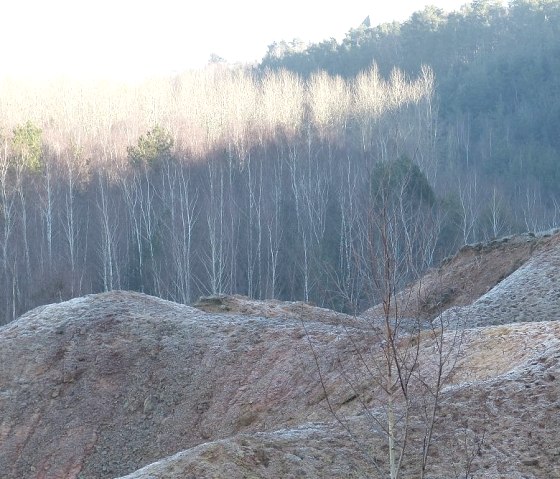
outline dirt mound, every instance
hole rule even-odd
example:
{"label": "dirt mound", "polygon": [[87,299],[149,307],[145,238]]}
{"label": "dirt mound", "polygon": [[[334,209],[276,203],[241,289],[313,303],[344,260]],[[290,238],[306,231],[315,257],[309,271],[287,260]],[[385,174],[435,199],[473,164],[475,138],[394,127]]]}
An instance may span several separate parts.
{"label": "dirt mound", "polygon": [[[304,304],[249,300],[240,296],[206,298],[194,308],[135,293],[110,292],[35,309],[0,330],[0,476],[4,479],[111,478],[128,474],[127,479],[173,479],[215,477],[241,478],[252,477],[386,477],[387,444],[377,421],[385,413],[378,375],[383,365],[383,337],[367,316],[354,318]],[[431,320],[444,310],[445,320],[480,327],[446,332],[444,344],[450,344],[459,335],[461,344],[453,342],[457,356],[442,393],[434,437],[429,476],[435,478],[464,477],[467,472],[481,478],[560,478],[560,322],[556,322],[560,309],[560,293],[556,284],[560,271],[560,237],[556,234],[507,238],[488,245],[467,247],[404,293],[415,299],[407,313],[418,307],[424,319]],[[419,355],[422,364],[437,365],[436,350],[428,332],[402,338],[403,344],[421,344]],[[404,465],[403,477],[417,476],[418,456],[410,455]],[[422,443],[422,427],[412,427],[409,439],[412,446]]]}
{"label": "dirt mound", "polygon": [[[291,318],[267,319],[255,317],[209,314],[193,308],[134,293],[114,292],[89,296],[39,308],[0,329],[0,467],[2,478],[92,478],[115,477],[183,449],[242,432],[267,431],[298,424],[310,419],[329,419],[328,413],[320,402],[325,397],[317,380],[317,366],[308,342],[314,343],[318,360],[325,372],[332,371],[338,354],[350,347],[348,331],[316,322],[302,322]],[[344,403],[346,391],[339,389],[335,403]]]}
{"label": "dirt mound", "polygon": [[442,443],[454,433],[468,437],[484,434],[484,441],[477,460],[475,477],[502,478],[547,478],[560,477],[560,365],[560,322],[537,322],[474,329],[468,332],[463,354],[456,370],[455,385],[448,388],[442,407]]}
{"label": "dirt mound", "polygon": [[335,425],[319,424],[309,424],[296,428],[268,433],[258,433],[251,435],[239,435],[231,438],[204,444],[157,462],[125,477],[127,479],[170,478],[284,478],[307,477],[353,478],[374,477],[375,468],[367,462],[365,455],[356,453],[356,446],[345,432]]}
{"label": "dirt mound", "polygon": [[[451,379],[442,396],[440,421],[437,428],[429,477],[528,478],[543,478],[560,477],[560,446],[558,439],[560,422],[560,323],[549,322],[465,330],[463,351]],[[292,477],[327,477],[334,478],[361,477],[384,478],[384,474],[376,469],[372,460],[383,460],[384,445],[380,435],[375,433],[376,425],[366,413],[344,418],[343,425],[333,421],[329,423],[306,423],[294,428],[267,433],[243,434],[203,444],[152,464],[121,479],[178,479],[194,477],[263,478]],[[408,459],[403,477],[416,477],[414,459]]]}
{"label": "dirt mound", "polygon": [[[402,316],[419,317],[424,320],[431,320],[450,308],[471,305],[479,300],[483,303],[492,303],[489,313],[472,314],[465,318],[467,327],[482,325],[500,324],[518,321],[551,319],[544,316],[530,315],[529,310],[539,311],[540,307],[536,305],[529,306],[530,300],[540,304],[543,311],[551,309],[556,310],[560,307],[555,280],[560,263],[560,234],[557,229],[546,233],[517,235],[502,238],[491,242],[465,246],[454,256],[443,261],[439,267],[430,270],[418,281],[399,294],[398,303]],[[362,317],[366,319],[379,318],[382,314],[382,306],[378,305],[364,312]],[[498,320],[494,316],[494,311],[503,307],[503,301],[513,303],[505,309],[513,313],[510,320],[503,314]],[[512,304],[519,303],[518,313]],[[546,272],[540,270],[544,265]]]}
{"label": "dirt mound", "polygon": [[362,318],[359,318],[324,308],[317,307],[309,303],[301,302],[290,302],[275,300],[256,300],[240,295],[215,295],[201,298],[192,306],[203,311],[211,313],[234,314],[241,314],[245,316],[269,318],[279,318],[295,320],[299,322],[304,321],[312,321],[338,326],[347,326],[371,329],[371,325]]}

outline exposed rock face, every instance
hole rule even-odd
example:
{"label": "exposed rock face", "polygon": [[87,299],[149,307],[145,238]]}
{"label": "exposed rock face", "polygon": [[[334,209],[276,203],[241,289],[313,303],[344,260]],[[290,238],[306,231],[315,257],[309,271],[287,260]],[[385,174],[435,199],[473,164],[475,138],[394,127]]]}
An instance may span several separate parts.
{"label": "exposed rock face", "polygon": [[[383,338],[367,316],[354,318],[299,303],[261,302],[239,297],[218,297],[200,303],[197,309],[134,293],[111,292],[38,308],[0,329],[0,478],[84,478],[173,479],[213,477],[241,478],[252,477],[386,477],[374,464],[386,466],[386,442],[372,418],[381,411],[380,390],[374,378]],[[461,332],[461,350],[443,392],[431,456],[430,478],[464,477],[467,469],[478,478],[560,478],[560,321],[560,292],[556,280],[560,275],[560,237],[525,237],[467,248],[415,286],[416,298],[439,298],[437,308],[422,299],[414,305],[428,321],[445,311],[446,321],[480,327]],[[404,465],[406,477],[414,477],[418,462],[413,454]],[[431,342],[424,342],[419,355],[429,360],[434,353]],[[413,445],[422,438],[413,430],[410,440]],[[457,334],[450,330],[445,337],[450,341]],[[367,371],[357,357],[366,357]]]}

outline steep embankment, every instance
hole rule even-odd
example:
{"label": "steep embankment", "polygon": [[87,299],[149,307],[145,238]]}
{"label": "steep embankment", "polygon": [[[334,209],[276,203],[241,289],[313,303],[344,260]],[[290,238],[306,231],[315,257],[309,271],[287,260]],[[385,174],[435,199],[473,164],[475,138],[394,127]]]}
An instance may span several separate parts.
{"label": "steep embankment", "polygon": [[[417,282],[403,290],[398,299],[401,315],[421,318],[425,320],[432,320],[440,314],[452,308],[477,304],[477,313],[466,319],[465,327],[527,321],[553,319],[545,316],[539,317],[528,313],[560,311],[559,287],[556,282],[560,269],[560,233],[556,230],[539,234],[527,234],[505,237],[491,242],[464,246],[455,256],[445,259],[440,266],[429,271]],[[372,308],[363,313],[362,318],[372,319],[382,315],[381,305]],[[489,304],[488,312],[484,314],[481,304]],[[498,316],[497,312],[505,313]]]}
{"label": "steep embankment", "polygon": [[[461,315],[468,326],[483,326],[523,322],[544,321],[560,319],[560,236],[545,238],[540,238],[534,241],[535,249],[529,258],[521,265],[484,294],[467,306],[458,309],[456,313]],[[497,269],[494,262],[483,261],[488,269]],[[508,259],[507,249],[503,250],[504,261]]]}
{"label": "steep embankment", "polygon": [[[384,437],[375,421],[384,410],[379,380],[383,338],[365,317],[356,319],[300,303],[261,302],[239,297],[221,297],[200,302],[200,310],[133,293],[111,292],[36,309],[0,330],[0,478],[106,478],[129,474],[128,479],[204,477],[384,477],[387,451]],[[464,249],[408,290],[424,320],[437,318],[442,311],[447,322],[481,326],[458,333],[449,329],[444,338],[452,359],[447,368],[430,458],[430,477],[465,477],[466,471],[485,478],[560,478],[560,321],[560,290],[555,279],[560,275],[560,236],[522,236]],[[424,365],[437,365],[434,344],[424,336],[419,353]],[[419,458],[413,453],[404,464],[405,474],[413,475]],[[412,448],[421,441],[422,428],[412,428],[410,439]],[[412,301],[406,314],[413,315]]]}

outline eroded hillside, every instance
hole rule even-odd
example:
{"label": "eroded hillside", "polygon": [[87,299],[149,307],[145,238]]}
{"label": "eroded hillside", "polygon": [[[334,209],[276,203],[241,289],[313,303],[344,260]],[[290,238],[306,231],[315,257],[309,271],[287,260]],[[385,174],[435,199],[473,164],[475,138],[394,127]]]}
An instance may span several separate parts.
{"label": "eroded hillside", "polygon": [[[560,311],[560,301],[556,279],[560,270],[560,233],[556,230],[538,234],[527,234],[505,237],[491,242],[463,246],[455,256],[445,259],[439,267],[431,269],[418,281],[404,290],[399,296],[399,305],[403,316],[418,316],[426,320],[431,320],[451,308],[473,305],[490,304],[495,297],[497,302],[494,308],[501,312],[507,307],[513,314],[509,317],[494,313],[478,316],[474,314],[467,321],[466,326],[486,325],[513,322],[540,320],[537,318],[523,315],[530,311]],[[362,317],[371,319],[383,315],[380,305],[365,311]]]}
{"label": "eroded hillside", "polygon": [[[242,432],[267,431],[296,425],[308,420],[329,420],[329,415],[321,403],[324,396],[317,379],[316,364],[308,344],[315,343],[321,364],[327,372],[332,369],[337,355],[349,347],[350,340],[335,327],[316,321],[304,322],[290,318],[271,318],[217,315],[135,293],[114,292],[89,296],[36,309],[0,330],[0,409],[3,413],[0,425],[0,462],[3,477],[114,477],[183,449]],[[341,389],[336,392],[335,404],[344,402],[346,393]]]}
{"label": "eroded hillside", "polygon": [[[205,311],[140,294],[116,291],[38,308],[0,329],[0,468],[2,478],[110,478],[123,475],[130,479],[204,477],[383,477],[387,454],[385,438],[374,421],[384,411],[376,371],[383,354],[383,335],[374,325],[375,308],[359,319],[299,303],[261,302],[239,297],[212,298],[199,304]],[[444,317],[446,324],[466,326],[458,332],[449,326],[444,338],[454,355],[453,363],[447,366],[429,462],[431,477],[464,477],[467,470],[476,477],[539,478],[560,477],[560,322],[560,291],[556,281],[560,271],[559,235],[517,237],[464,249],[405,293],[425,320]],[[421,429],[412,429],[410,440],[412,452],[403,465],[405,474],[414,475],[418,463],[415,448],[422,440]],[[426,364],[435,364],[433,343],[421,335],[409,341],[420,341],[420,356]],[[409,300],[407,314],[413,314],[413,304]]]}

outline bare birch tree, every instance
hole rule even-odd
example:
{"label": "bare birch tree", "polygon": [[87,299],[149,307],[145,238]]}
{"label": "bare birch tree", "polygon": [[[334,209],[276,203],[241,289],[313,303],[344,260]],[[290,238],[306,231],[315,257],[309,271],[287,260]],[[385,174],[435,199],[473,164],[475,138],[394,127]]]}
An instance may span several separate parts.
{"label": "bare birch tree", "polygon": [[[379,336],[378,348],[368,346],[366,352],[356,344],[356,359],[351,365],[362,372],[348,371],[346,365],[341,365],[343,376],[351,389],[359,393],[369,383],[371,404],[362,403],[372,424],[372,430],[388,445],[385,459],[371,458],[382,475],[395,479],[404,477],[405,466],[409,475],[411,466],[418,477],[425,478],[429,470],[431,448],[434,444],[434,433],[439,415],[442,391],[458,357],[462,334],[460,330],[449,331],[444,315],[439,315],[433,320],[424,321],[420,313],[422,288],[418,285],[407,290],[405,286],[409,281],[417,279],[420,272],[416,255],[427,248],[421,242],[433,243],[433,238],[430,234],[416,236],[412,234],[425,219],[421,210],[429,208],[429,198],[423,199],[423,179],[417,176],[418,170],[411,168],[403,175],[398,166],[377,172],[380,179],[373,179],[370,205],[365,220],[360,226],[366,247],[359,252],[364,255],[359,264],[372,296],[378,298],[379,304],[366,315]],[[416,213],[403,216],[403,204]]]}

